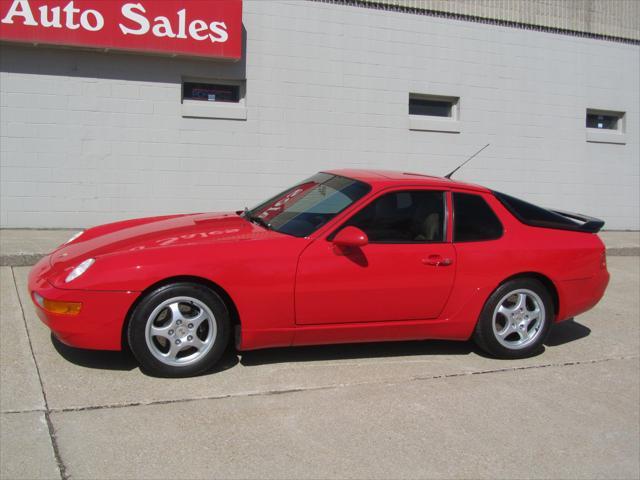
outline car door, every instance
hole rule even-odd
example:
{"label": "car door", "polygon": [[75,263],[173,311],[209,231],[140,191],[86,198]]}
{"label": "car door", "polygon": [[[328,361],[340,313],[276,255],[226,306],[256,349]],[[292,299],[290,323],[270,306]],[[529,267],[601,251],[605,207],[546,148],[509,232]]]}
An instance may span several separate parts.
{"label": "car door", "polygon": [[[455,250],[447,238],[447,196],[445,192],[425,189],[396,190],[380,195],[354,215],[327,237],[318,238],[301,254],[296,278],[295,299],[296,323],[301,325],[410,320],[437,318],[445,305],[453,285],[456,267]],[[368,237],[368,244],[346,250],[336,247],[330,240],[345,226],[353,226],[362,230]]]}

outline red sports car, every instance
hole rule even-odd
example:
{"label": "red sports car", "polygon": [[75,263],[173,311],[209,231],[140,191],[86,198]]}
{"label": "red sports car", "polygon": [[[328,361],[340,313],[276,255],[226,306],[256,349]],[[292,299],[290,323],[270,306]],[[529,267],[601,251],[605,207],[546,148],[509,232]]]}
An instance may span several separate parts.
{"label": "red sports car", "polygon": [[383,171],[336,170],[317,174],[248,211],[178,215],[129,220],[91,228],[74,237],[34,266],[29,277],[29,290],[41,319],[63,343],[80,348],[114,350],[129,347],[145,371],[156,375],[183,376],[199,374],[215,365],[233,335],[238,350],[317,344],[423,339],[475,340],[480,347],[496,357],[519,358],[538,353],[552,324],[591,309],[602,297],[609,281],[604,245],[596,234],[604,222],[582,215],[544,209],[487,188],[425,175]]}

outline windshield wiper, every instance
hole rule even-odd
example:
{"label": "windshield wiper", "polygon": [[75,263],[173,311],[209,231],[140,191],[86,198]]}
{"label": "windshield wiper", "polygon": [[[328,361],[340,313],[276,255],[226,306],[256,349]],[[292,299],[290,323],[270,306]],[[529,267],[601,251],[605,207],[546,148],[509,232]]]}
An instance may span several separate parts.
{"label": "windshield wiper", "polygon": [[259,225],[262,226],[267,229],[270,230],[272,229],[271,225],[262,218],[260,217],[251,215],[250,210],[246,207],[245,207],[243,212],[243,216],[249,220],[251,222]]}

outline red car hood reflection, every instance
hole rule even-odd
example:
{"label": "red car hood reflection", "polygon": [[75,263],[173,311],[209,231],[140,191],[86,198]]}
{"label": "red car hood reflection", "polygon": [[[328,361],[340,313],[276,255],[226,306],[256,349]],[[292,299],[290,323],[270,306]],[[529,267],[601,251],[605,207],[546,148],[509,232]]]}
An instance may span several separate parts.
{"label": "red car hood reflection", "polygon": [[235,213],[221,213],[219,214],[196,214],[143,218],[103,225],[89,229],[77,240],[67,246],[62,246],[51,255],[51,265],[65,264],[103,255],[177,246],[212,243],[246,241],[271,238],[277,234],[249,222]]}

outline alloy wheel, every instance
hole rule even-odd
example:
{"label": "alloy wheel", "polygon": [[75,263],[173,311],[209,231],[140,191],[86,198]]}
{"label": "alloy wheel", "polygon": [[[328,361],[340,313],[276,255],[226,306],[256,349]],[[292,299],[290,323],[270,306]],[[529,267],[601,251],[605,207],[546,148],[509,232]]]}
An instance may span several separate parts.
{"label": "alloy wheel", "polygon": [[151,354],[162,363],[172,366],[181,366],[194,363],[208,353],[214,345],[217,333],[217,326],[215,318],[210,308],[203,302],[194,297],[172,297],[158,305],[147,319],[145,331],[145,340]]}
{"label": "alloy wheel", "polygon": [[535,342],[542,331],[546,320],[546,314],[544,304],[538,294],[529,289],[519,289],[510,292],[501,298],[494,310],[492,320],[493,332],[497,341],[506,348],[516,350],[525,348]]}

